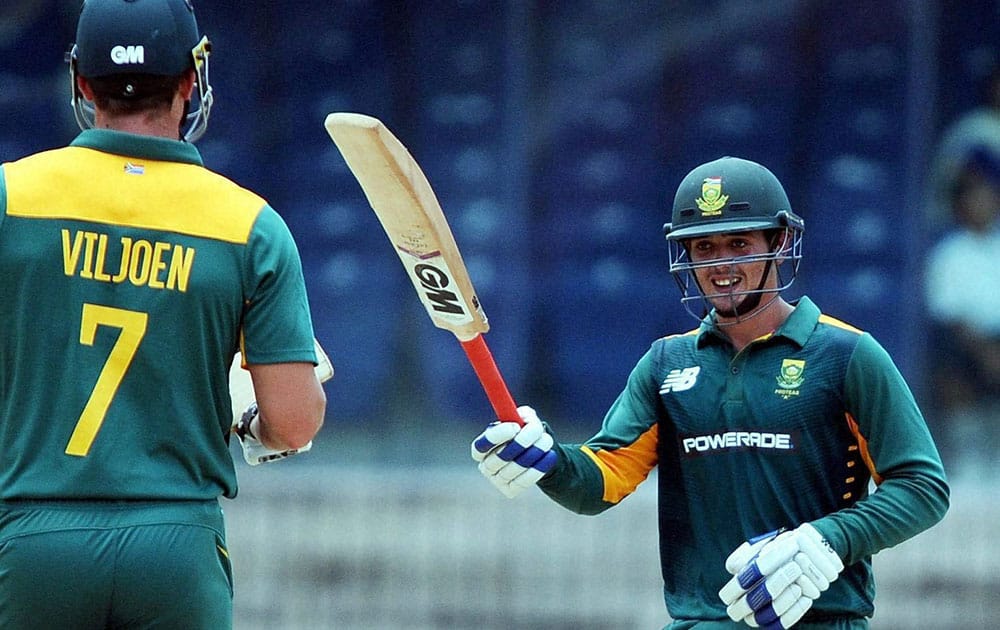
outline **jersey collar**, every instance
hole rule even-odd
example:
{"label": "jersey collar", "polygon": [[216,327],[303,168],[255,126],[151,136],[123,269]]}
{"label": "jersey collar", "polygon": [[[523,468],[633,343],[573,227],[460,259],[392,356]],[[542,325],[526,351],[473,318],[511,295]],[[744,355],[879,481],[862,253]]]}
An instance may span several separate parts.
{"label": "jersey collar", "polygon": [[142,135],[106,129],[88,129],[81,132],[72,142],[71,146],[87,148],[114,154],[145,159],[186,163],[203,166],[203,162],[199,152],[193,144],[172,139]]}
{"label": "jersey collar", "polygon": [[791,303],[796,307],[783,324],[776,332],[774,336],[782,336],[791,340],[801,347],[804,346],[817,324],[821,313],[818,307],[807,296],[803,296],[796,302]]}
{"label": "jersey collar", "polygon": [[[806,296],[802,296],[799,300],[791,302],[795,307],[787,319],[771,337],[784,337],[795,343],[800,347],[804,346],[819,320],[821,310]],[[713,342],[729,343],[726,336],[713,322],[710,316],[702,320],[698,333],[697,345],[702,348],[707,344]]]}

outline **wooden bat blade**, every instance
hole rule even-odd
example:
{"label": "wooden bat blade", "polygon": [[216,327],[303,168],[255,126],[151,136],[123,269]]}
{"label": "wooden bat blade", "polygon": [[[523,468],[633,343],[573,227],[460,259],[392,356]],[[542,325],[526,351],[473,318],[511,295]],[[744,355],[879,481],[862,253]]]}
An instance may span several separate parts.
{"label": "wooden bat blade", "polygon": [[476,296],[456,243],[435,194],[422,170],[406,148],[378,119],[360,114],[338,112],[330,114],[325,120],[325,127],[356,178],[405,267],[422,303],[436,326],[449,330],[462,340],[468,340],[489,329],[488,321]]}
{"label": "wooden bat blade", "polygon": [[514,402],[482,336],[490,327],[475,292],[455,240],[435,194],[422,170],[407,149],[378,119],[360,114],[339,112],[330,114],[325,121],[325,127],[360,185],[407,271],[421,301],[436,326],[450,331],[458,338],[484,389],[499,420],[522,423]]}

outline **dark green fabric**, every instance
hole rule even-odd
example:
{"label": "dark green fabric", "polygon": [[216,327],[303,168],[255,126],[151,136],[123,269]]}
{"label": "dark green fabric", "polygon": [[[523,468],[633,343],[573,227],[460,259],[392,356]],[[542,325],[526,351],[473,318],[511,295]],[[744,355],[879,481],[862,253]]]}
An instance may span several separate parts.
{"label": "dark green fabric", "polygon": [[[229,363],[242,342],[247,360],[256,363],[315,362],[312,327],[299,253],[284,221],[262,198],[203,167],[197,149],[188,143],[105,130],[87,130],[70,147],[36,154],[0,169],[0,317],[6,332],[0,336],[0,440],[10,457],[0,471],[0,499],[206,499],[237,495],[237,480],[229,446],[232,416],[228,385]],[[71,438],[87,417],[99,419],[97,432],[83,454],[68,453]],[[140,337],[132,356],[117,356],[127,331]],[[145,317],[144,326],[121,326],[116,317]],[[103,392],[106,400],[85,417],[90,400]],[[83,339],[88,328],[94,339]]]}
{"label": "dark green fabric", "polygon": [[232,574],[226,546],[222,512],[216,501],[165,504],[69,503],[40,505],[0,504],[0,628],[7,630],[104,630],[114,628],[173,630],[218,630],[232,627]]}

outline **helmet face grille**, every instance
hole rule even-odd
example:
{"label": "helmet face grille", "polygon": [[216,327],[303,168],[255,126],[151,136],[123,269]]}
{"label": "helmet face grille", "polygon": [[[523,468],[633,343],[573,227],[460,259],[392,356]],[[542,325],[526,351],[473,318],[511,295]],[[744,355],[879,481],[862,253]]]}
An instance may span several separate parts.
{"label": "helmet face grille", "polygon": [[783,242],[766,254],[695,262],[691,261],[685,242],[677,239],[668,239],[670,271],[682,293],[681,301],[688,313],[700,321],[713,310],[713,306],[702,290],[695,276],[695,270],[708,267],[731,266],[767,261],[770,273],[778,274],[777,286],[773,288],[751,288],[733,292],[729,295],[734,299],[751,297],[766,294],[777,294],[791,287],[797,277],[802,255],[803,230],[799,227],[793,226],[783,230],[786,236]]}

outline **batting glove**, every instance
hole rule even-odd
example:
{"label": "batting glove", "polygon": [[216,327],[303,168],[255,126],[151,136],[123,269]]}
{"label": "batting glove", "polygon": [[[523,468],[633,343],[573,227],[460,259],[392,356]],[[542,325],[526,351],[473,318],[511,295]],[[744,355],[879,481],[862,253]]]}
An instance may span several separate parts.
{"label": "batting glove", "polygon": [[512,422],[494,422],[474,440],[471,446],[472,457],[478,464],[479,471],[508,498],[513,498],[539,481],[556,464],[557,456],[552,450],[554,442],[532,407],[523,406],[516,409],[525,425]]}
{"label": "batting glove", "polygon": [[271,462],[297,454],[309,451],[313,445],[311,440],[303,448],[279,450],[269,448],[262,443],[254,432],[259,429],[259,413],[257,403],[253,401],[233,428],[233,432],[239,439],[246,462],[252,466]]}
{"label": "batting glove", "polygon": [[826,591],[844,568],[842,561],[829,544],[811,524],[807,523],[792,531],[775,531],[745,542],[727,558],[726,569],[735,576],[719,591],[719,597],[727,606],[727,614],[735,621],[742,621],[753,627],[761,627],[769,630],[790,628],[802,618],[822,592]]}

